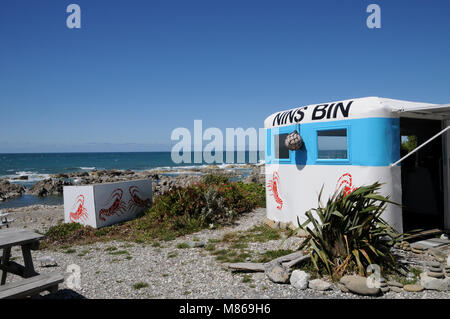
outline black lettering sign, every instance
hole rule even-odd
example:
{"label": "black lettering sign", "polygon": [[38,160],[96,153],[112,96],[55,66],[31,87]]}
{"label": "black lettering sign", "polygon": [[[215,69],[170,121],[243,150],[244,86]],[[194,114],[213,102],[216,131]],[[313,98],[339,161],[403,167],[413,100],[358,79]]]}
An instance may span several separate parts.
{"label": "black lettering sign", "polygon": [[326,109],[328,106],[328,104],[320,104],[322,105],[318,105],[314,108],[312,116],[312,120],[319,120],[324,118],[326,114]]}

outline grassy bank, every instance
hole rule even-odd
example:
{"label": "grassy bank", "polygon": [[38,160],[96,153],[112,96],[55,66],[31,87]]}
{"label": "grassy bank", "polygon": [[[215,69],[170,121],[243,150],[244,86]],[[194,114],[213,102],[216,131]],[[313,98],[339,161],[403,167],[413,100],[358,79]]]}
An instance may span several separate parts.
{"label": "grassy bank", "polygon": [[97,241],[103,241],[117,239],[139,242],[150,242],[156,239],[169,240],[207,228],[214,228],[228,224],[243,214],[252,211],[255,207],[265,207],[265,190],[263,185],[257,184],[245,184],[241,182],[232,182],[224,175],[206,175],[201,182],[185,187],[174,188],[162,195],[156,197],[152,207],[133,220],[98,229],[75,223],[69,224],[62,224],[52,227],[47,231],[45,240],[43,242],[43,247],[59,246],[70,244],[85,244]]}

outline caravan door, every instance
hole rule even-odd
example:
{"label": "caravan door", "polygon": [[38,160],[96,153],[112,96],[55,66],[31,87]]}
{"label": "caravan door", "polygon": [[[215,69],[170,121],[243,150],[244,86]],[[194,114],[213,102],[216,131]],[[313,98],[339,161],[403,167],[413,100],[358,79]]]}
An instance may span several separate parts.
{"label": "caravan door", "polygon": [[[450,104],[425,107],[402,109],[396,111],[400,118],[400,129],[403,146],[402,158],[396,163],[401,162],[402,168],[402,189],[403,219],[406,226],[405,231],[418,228],[423,229],[437,228],[450,230],[450,148]],[[410,154],[406,154],[407,147]]]}

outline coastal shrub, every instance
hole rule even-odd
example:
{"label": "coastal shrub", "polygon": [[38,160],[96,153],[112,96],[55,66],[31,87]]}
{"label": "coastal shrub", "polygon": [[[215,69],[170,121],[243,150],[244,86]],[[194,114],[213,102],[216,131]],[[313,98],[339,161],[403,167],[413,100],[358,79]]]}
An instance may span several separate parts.
{"label": "coastal shrub", "polygon": [[204,176],[203,175],[202,182],[209,185],[212,184],[216,185],[229,183],[230,182],[230,178],[226,175],[222,174],[208,174]]}
{"label": "coastal shrub", "polygon": [[53,226],[49,228],[45,235],[47,240],[53,241],[57,241],[65,239],[68,236],[74,232],[83,228],[85,227],[82,224],[78,223],[66,223],[54,226]]}
{"label": "coastal shrub", "polygon": [[395,232],[393,228],[384,221],[381,217],[388,203],[395,204],[377,192],[382,185],[377,182],[371,185],[361,187],[347,195],[342,191],[335,194],[330,198],[324,207],[320,205],[322,190],[319,194],[319,207],[306,212],[307,221],[301,225],[299,221],[300,228],[308,232],[310,236],[301,244],[300,249],[307,248],[311,254],[311,260],[317,270],[325,270],[335,281],[344,274],[357,271],[362,275],[366,275],[367,265],[376,264],[380,266],[382,270],[391,270],[396,269],[398,265],[390,250],[394,243],[402,239],[402,235]]}
{"label": "coastal shrub", "polygon": [[166,235],[171,233],[177,236],[193,232],[206,227],[213,227],[231,222],[234,219],[241,214],[252,210],[256,207],[261,206],[265,203],[265,191],[263,185],[255,185],[245,184],[241,182],[224,182],[224,178],[211,175],[206,181],[185,187],[177,187],[157,197],[153,205],[145,214],[141,219],[135,221],[139,229],[144,230],[159,230],[166,233]]}
{"label": "coastal shrub", "polygon": [[49,229],[43,244],[48,246],[66,244],[83,243],[101,240],[119,239],[140,242],[148,242],[154,239],[171,240],[179,236],[194,232],[204,228],[215,227],[229,223],[241,214],[248,212],[259,206],[265,205],[265,190],[263,185],[245,184],[241,182],[231,182],[223,176],[210,175],[200,182],[186,187],[176,187],[156,197],[153,205],[136,219],[97,229],[74,223],[57,225]]}

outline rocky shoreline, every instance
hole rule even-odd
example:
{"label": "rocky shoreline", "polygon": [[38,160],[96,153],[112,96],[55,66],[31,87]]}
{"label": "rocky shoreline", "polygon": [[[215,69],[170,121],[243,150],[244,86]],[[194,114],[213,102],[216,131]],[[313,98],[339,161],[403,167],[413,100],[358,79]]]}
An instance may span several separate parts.
{"label": "rocky shoreline", "polygon": [[[0,179],[0,202],[10,199],[16,198],[26,194],[42,197],[53,195],[59,196],[63,194],[63,186],[97,184],[144,179],[153,179],[153,191],[154,195],[159,195],[177,186],[184,187],[200,180],[203,175],[212,173],[217,174],[224,174],[233,179],[249,182],[264,183],[264,175],[262,171],[263,166],[251,164],[245,165],[231,165],[221,168],[215,165],[204,167],[192,168],[184,169],[180,167],[181,173],[176,173],[172,170],[148,170],[144,171],[120,170],[97,170],[55,174],[46,179],[39,181],[30,187],[28,187],[12,182],[6,178]],[[27,181],[26,176],[13,179],[20,181]],[[244,174],[243,169],[251,173]]]}

